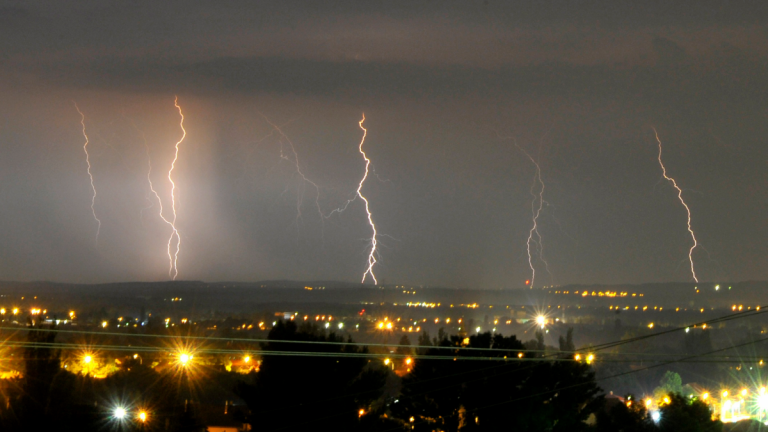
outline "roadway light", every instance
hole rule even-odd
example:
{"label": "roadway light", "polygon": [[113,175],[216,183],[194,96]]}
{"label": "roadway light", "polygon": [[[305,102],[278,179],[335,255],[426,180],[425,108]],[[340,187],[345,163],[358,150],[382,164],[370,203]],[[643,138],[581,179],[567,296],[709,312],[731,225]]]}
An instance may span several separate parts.
{"label": "roadway light", "polygon": [[142,423],[146,423],[148,416],[148,414],[144,411],[140,411],[137,417],[140,422]]}
{"label": "roadway light", "polygon": [[185,353],[180,353],[178,361],[181,366],[185,366],[190,362],[193,357],[191,354]]}
{"label": "roadway light", "polygon": [[86,364],[90,364],[92,360],[92,356],[90,355],[85,355],[83,359],[83,362]]}
{"label": "roadway light", "polygon": [[122,407],[118,407],[114,410],[113,415],[115,419],[121,420],[125,418],[127,414],[126,410]]}

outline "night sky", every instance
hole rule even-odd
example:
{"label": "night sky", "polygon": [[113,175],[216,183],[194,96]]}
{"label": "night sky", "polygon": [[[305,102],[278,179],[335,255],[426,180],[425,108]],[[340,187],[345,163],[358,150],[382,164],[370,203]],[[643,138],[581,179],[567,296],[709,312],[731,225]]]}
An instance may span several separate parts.
{"label": "night sky", "polygon": [[[687,216],[670,184],[662,180],[653,128],[660,134],[667,173],[681,185],[701,247],[693,253],[700,281],[742,281],[768,278],[768,166],[768,4],[761,2],[682,1],[604,2],[449,1],[344,2],[169,1],[146,3],[91,1],[0,3],[0,279],[99,282],[168,279],[167,241],[170,232],[148,187],[146,141],[153,164],[152,179],[168,212],[171,189],[166,177],[181,130],[173,97],[178,96],[187,132],[174,173],[179,199],[177,226],[182,236],[178,279],[245,281],[287,279],[359,281],[365,271],[370,230],[359,198],[343,212],[324,220],[315,208],[315,188],[298,177],[291,153],[266,120],[277,123],[295,146],[302,173],[320,187],[319,207],[327,214],[353,197],[364,171],[358,122],[365,112],[368,135],[364,147],[375,171],[363,187],[380,234],[379,282],[467,288],[520,288],[531,275],[526,251],[535,167],[515,143],[540,162],[545,202],[538,222],[551,277],[536,259],[537,284],[689,281]],[[79,115],[73,102],[85,113],[101,229],[97,245]]]}

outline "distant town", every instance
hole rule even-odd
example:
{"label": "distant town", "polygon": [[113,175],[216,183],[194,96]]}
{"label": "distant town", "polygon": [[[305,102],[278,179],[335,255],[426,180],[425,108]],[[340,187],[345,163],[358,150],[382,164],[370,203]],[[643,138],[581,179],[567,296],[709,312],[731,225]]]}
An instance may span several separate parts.
{"label": "distant town", "polygon": [[[170,377],[181,379],[176,402],[210,430],[249,430],[258,424],[248,387],[276,367],[269,362],[290,363],[286,356],[299,356],[300,361],[325,361],[338,356],[377,365],[381,383],[370,401],[353,401],[360,416],[374,416],[380,427],[407,427],[411,418],[433,428],[437,423],[427,414],[399,418],[393,404],[401,402],[421,365],[444,362],[532,365],[566,362],[581,365],[586,378],[593,373],[593,385],[603,393],[606,404],[642,405],[651,419],[662,414],[675,394],[705,403],[712,418],[726,425],[740,421],[767,421],[768,397],[762,375],[768,351],[760,341],[768,340],[768,324],[758,301],[768,285],[762,282],[731,284],[660,284],[613,286],[555,286],[536,289],[500,290],[464,290],[400,285],[365,287],[345,283],[270,281],[251,284],[182,282],[93,285],[67,285],[48,283],[0,283],[0,319],[3,341],[0,362],[0,392],[3,421],[12,422],[14,405],[23,401],[21,384],[31,368],[30,356],[50,362],[73,379],[85,380],[70,397],[80,405],[116,410],[126,416],[137,401],[107,401],[101,392],[139,370],[160,380]],[[172,408],[147,408],[143,415],[171,423],[183,420]],[[592,411],[584,423],[598,425],[602,408]]]}

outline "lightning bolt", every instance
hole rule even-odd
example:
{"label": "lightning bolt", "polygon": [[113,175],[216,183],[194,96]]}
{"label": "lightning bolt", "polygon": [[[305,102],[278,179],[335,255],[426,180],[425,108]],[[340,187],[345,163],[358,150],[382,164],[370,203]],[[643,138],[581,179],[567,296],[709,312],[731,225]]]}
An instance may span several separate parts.
{"label": "lightning bolt", "polygon": [[664,178],[671,183],[678,193],[677,195],[679,200],[686,210],[687,214],[687,228],[693,241],[693,244],[689,250],[689,254],[688,255],[692,276],[695,282],[699,282],[695,272],[694,263],[692,255],[694,250],[698,245],[697,240],[691,226],[691,212],[689,207],[684,200],[682,196],[682,189],[677,184],[674,178],[669,177],[662,161],[662,144],[655,128],[652,128],[654,132],[658,145],[659,150],[658,155],[658,161],[662,169],[662,173]]}
{"label": "lightning bolt", "polygon": [[373,268],[377,261],[375,257],[377,244],[377,232],[369,207],[369,201],[362,195],[361,190],[366,179],[367,179],[371,162],[363,150],[363,145],[367,134],[367,130],[363,125],[365,117],[363,112],[362,119],[358,122],[359,126],[363,131],[363,135],[359,145],[359,150],[366,162],[364,175],[359,183],[357,190],[357,194],[364,202],[369,224],[372,230],[371,247],[368,258],[368,267],[363,275],[361,283],[364,283],[369,273],[375,284],[378,283],[376,278],[373,272]]}
{"label": "lightning bolt", "polygon": [[85,121],[85,117],[79,108],[77,104],[73,102],[75,107],[81,118],[82,133],[85,139],[85,142],[83,148],[86,158],[87,168],[87,172],[90,179],[90,183],[92,188],[92,198],[91,205],[92,213],[94,218],[98,223],[96,235],[96,245],[98,245],[98,239],[100,231],[101,222],[97,215],[95,211],[95,202],[97,194],[92,173],[91,172],[91,166],[89,158],[89,154],[87,148],[89,143],[89,139],[86,132]]}
{"label": "lightning bolt", "polygon": [[[538,219],[542,211],[544,202],[543,195],[545,189],[545,185],[541,176],[541,168],[537,161],[515,141],[514,144],[535,166],[535,170],[532,184],[529,191],[532,197],[531,206],[532,224],[527,241],[527,250],[529,266],[532,272],[530,283],[530,288],[533,289],[535,280],[536,272],[533,263],[533,256],[531,250],[531,243],[536,243],[539,259],[544,263],[548,274],[552,276],[548,263],[544,257],[544,250],[541,233],[538,230]],[[537,183],[540,187],[538,194],[535,191]]]}
{"label": "lightning bolt", "polygon": [[163,204],[158,192],[154,188],[151,178],[152,166],[149,148],[145,141],[145,147],[147,156],[148,166],[147,178],[150,190],[156,198],[159,205],[159,211],[158,213],[160,217],[171,229],[171,239],[169,239],[168,255],[170,264],[169,275],[174,268],[174,263],[170,248],[170,242],[174,235],[178,237],[178,232],[175,227],[174,223],[168,220],[163,213]]}
{"label": "lightning bolt", "polygon": [[[178,160],[179,148],[186,136],[186,131],[184,127],[184,116],[181,108],[178,102],[178,98],[176,95],[174,105],[178,110],[180,117],[180,127],[182,131],[182,136],[179,141],[175,144],[175,155],[168,173],[168,179],[172,186],[171,191],[172,206],[171,206],[173,215],[172,220],[168,221],[162,214],[162,202],[160,213],[161,217],[172,227],[172,231],[168,241],[168,254],[170,263],[169,270],[169,276],[173,273],[172,279],[175,280],[178,275],[178,269],[177,264],[181,241],[180,234],[175,226],[177,218],[176,205],[176,198],[175,193],[176,189],[176,185],[172,178],[172,174],[175,168],[175,164]],[[175,251],[172,255],[171,249],[174,236],[177,239],[176,244]],[[159,201],[161,201],[154,189],[152,189]]]}
{"label": "lightning bolt", "polygon": [[[304,189],[303,185],[310,184],[315,190],[315,203],[321,222],[324,227],[324,219],[322,210],[319,202],[320,198],[320,189],[319,185],[307,177],[303,172],[300,166],[298,154],[293,143],[287,135],[282,131],[281,127],[274,123],[262,114],[263,119],[280,135],[279,144],[280,142],[280,158],[293,163],[295,166],[296,174],[300,176],[302,180],[302,186],[299,190],[297,196],[297,214],[296,218],[298,230],[298,222],[302,215],[301,207],[304,196]],[[287,142],[290,152],[293,156],[292,158],[285,154],[284,149],[284,142]]]}

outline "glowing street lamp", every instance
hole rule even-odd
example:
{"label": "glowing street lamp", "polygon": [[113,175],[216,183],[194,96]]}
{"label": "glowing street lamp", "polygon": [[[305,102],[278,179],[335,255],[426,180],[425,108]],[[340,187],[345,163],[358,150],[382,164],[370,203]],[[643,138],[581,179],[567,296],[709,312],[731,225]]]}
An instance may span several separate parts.
{"label": "glowing street lamp", "polygon": [[88,354],[86,354],[83,358],[83,362],[86,364],[90,364],[92,361],[92,356]]}
{"label": "glowing street lamp", "polygon": [[537,325],[539,325],[543,329],[546,323],[546,317],[542,315],[538,315],[535,320],[536,320]]}
{"label": "glowing street lamp", "polygon": [[186,366],[192,358],[192,355],[185,353],[181,353],[179,356],[179,362],[181,365],[182,366]]}
{"label": "glowing street lamp", "polygon": [[114,418],[118,420],[122,420],[126,417],[127,413],[127,411],[122,407],[118,407],[114,410],[113,414]]}

